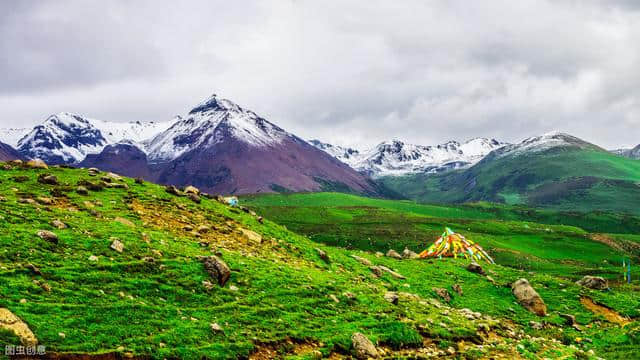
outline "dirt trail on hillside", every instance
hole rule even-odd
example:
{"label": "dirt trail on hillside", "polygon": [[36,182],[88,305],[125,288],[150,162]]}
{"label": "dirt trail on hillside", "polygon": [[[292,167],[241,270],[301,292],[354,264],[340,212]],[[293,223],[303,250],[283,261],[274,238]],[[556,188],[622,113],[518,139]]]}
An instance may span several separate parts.
{"label": "dirt trail on hillside", "polygon": [[631,321],[613,310],[606,307],[602,305],[597,304],[591,299],[586,297],[582,297],[580,301],[584,306],[595,314],[604,316],[609,322],[624,326],[630,323]]}

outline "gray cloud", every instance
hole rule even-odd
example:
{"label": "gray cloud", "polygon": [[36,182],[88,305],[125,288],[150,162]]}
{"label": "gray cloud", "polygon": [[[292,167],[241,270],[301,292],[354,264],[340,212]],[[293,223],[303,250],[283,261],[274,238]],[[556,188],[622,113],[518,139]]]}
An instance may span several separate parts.
{"label": "gray cloud", "polygon": [[0,5],[0,72],[8,76],[0,84],[0,121],[2,125],[32,124],[57,111],[72,111],[107,120],[163,120],[185,111],[214,91],[255,111],[302,137],[315,137],[346,145],[369,145],[393,137],[424,144],[484,135],[512,141],[558,128],[609,148],[639,144],[640,106],[640,72],[636,69],[640,59],[640,8],[635,1],[554,1],[536,0],[479,2],[434,0],[393,2],[377,1],[262,1],[233,4],[223,1],[191,1],[186,4],[152,1],[115,1],[96,3],[77,1],[8,2]]}

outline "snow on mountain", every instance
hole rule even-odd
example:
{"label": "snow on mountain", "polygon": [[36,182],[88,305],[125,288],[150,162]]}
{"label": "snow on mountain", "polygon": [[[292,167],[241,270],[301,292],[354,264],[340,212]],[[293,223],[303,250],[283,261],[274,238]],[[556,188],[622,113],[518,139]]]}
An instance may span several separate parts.
{"label": "snow on mountain", "polygon": [[349,165],[354,159],[358,158],[360,154],[359,150],[347,147],[340,146],[322,142],[316,139],[307,141],[312,145],[317,148],[325,152],[339,160]]}
{"label": "snow on mountain", "polygon": [[194,149],[204,146],[209,146],[221,141],[225,136],[229,135],[245,143],[255,147],[270,146],[281,142],[283,138],[292,136],[280,128],[257,115],[252,111],[242,108],[229,100],[220,98],[214,94],[208,99],[196,106],[184,118],[178,117],[171,127],[156,136],[147,143],[147,150],[150,162],[160,162],[172,160]]}
{"label": "snow on mountain", "polygon": [[640,161],[640,145],[637,146],[631,149],[620,149],[609,151],[615,154],[633,159],[639,159]]}
{"label": "snow on mountain", "polygon": [[518,155],[526,153],[542,152],[557,147],[572,147],[587,148],[600,149],[599,147],[569,134],[557,131],[553,131],[542,135],[528,138],[519,143],[508,145],[504,147],[496,154],[497,156]]}
{"label": "snow on mountain", "polygon": [[[137,122],[123,123],[109,122],[88,118],[72,113],[62,112],[49,117],[41,124],[36,126],[16,143],[18,150],[26,156],[32,158],[39,158],[54,164],[69,164],[81,162],[87,155],[100,153],[107,145],[125,141],[139,143],[170,127],[173,122],[151,122],[147,123]],[[142,144],[137,146],[142,148]]]}
{"label": "snow on mountain", "polygon": [[20,139],[21,139],[27,134],[31,131],[31,128],[0,128],[0,142],[16,147]]}
{"label": "snow on mountain", "polygon": [[418,173],[433,173],[471,166],[479,161],[490,152],[501,147],[506,144],[493,139],[478,138],[462,143],[452,141],[434,146],[427,146],[408,144],[398,140],[394,140],[383,142],[371,149],[361,152],[357,150],[347,149],[313,140],[311,144],[341,160],[360,172],[366,173],[373,177],[396,176]]}

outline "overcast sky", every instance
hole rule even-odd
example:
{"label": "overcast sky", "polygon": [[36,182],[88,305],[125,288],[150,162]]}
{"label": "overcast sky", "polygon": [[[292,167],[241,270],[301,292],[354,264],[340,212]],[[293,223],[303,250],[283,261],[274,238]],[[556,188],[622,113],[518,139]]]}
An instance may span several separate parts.
{"label": "overcast sky", "polygon": [[115,121],[166,120],[184,113],[212,93],[228,98],[297,135],[347,145],[369,145],[393,137],[426,145],[481,136],[514,141],[553,130],[565,131],[611,149],[640,144],[640,1],[587,0],[423,1],[289,1],[87,1],[0,1],[0,126],[32,126],[55,112],[68,111],[99,119]]}

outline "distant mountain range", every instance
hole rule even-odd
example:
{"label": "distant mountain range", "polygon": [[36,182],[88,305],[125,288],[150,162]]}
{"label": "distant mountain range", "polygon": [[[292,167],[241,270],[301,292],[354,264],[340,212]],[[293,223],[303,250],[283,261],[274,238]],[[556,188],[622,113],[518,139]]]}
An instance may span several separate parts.
{"label": "distant mountain range", "polygon": [[15,129],[2,133],[14,142],[20,154],[27,158],[39,158],[51,164],[69,164],[88,167],[95,167],[131,176],[140,176],[159,183],[179,185],[195,185],[208,192],[240,194],[279,191],[306,191],[337,190],[379,196],[384,192],[376,183],[338,160],[254,113],[231,102],[214,95],[195,107],[184,116],[162,123],[114,123],[87,118],[76,114],[62,113],[51,116],[15,141],[20,130]]}
{"label": "distant mountain range", "polygon": [[530,138],[514,145],[493,139],[477,138],[463,142],[451,141],[435,146],[409,144],[398,140],[387,141],[365,150],[342,147],[315,140],[305,141],[252,112],[226,99],[213,95],[183,115],[168,121],[119,123],[103,121],[69,113],[60,113],[49,117],[42,123],[30,129],[0,129],[0,160],[16,158],[40,158],[50,164],[67,164],[85,167],[95,167],[129,176],[141,177],[161,184],[194,185],[212,193],[239,194],[271,192],[338,191],[377,196],[403,197],[428,202],[447,202],[488,201],[572,209],[578,203],[588,203],[593,208],[626,210],[634,207],[640,193],[640,160],[640,147],[610,152],[568,134],[552,133]]}
{"label": "distant mountain range", "polygon": [[383,142],[371,149],[361,151],[350,148],[345,148],[325,143],[318,140],[311,140],[310,143],[349,165],[353,168],[374,178],[389,176],[400,176],[409,174],[424,173],[431,174],[444,172],[455,169],[470,167],[492,151],[508,144],[494,139],[476,138],[463,143],[451,141],[435,146],[426,146],[410,144],[397,140]]}

